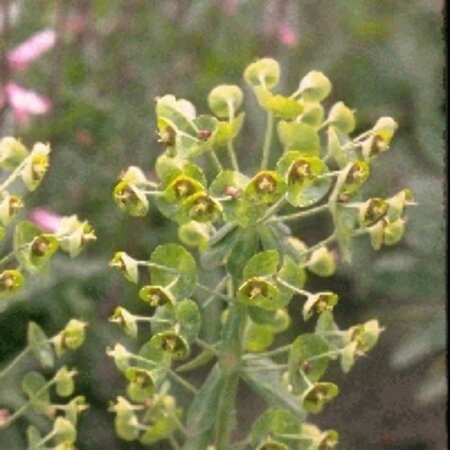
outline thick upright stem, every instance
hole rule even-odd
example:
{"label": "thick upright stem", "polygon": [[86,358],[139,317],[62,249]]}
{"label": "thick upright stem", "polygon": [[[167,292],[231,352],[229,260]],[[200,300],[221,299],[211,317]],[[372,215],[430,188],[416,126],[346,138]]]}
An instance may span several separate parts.
{"label": "thick upright stem", "polygon": [[271,149],[273,133],[274,121],[273,113],[269,112],[267,114],[267,126],[265,136],[261,166],[261,170],[267,169],[269,161],[270,149]]}
{"label": "thick upright stem", "polygon": [[245,306],[235,303],[230,307],[229,316],[223,331],[223,342],[219,358],[219,362],[225,379],[217,414],[216,424],[215,428],[216,434],[215,450],[229,450],[230,446],[231,435],[235,414],[236,393],[239,381],[239,371],[242,361],[242,338],[246,315]]}

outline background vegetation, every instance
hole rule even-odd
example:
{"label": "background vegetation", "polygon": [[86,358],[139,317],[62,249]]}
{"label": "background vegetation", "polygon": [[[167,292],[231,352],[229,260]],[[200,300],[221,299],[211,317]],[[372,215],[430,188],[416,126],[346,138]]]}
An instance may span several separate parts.
{"label": "background vegetation", "polygon": [[[359,128],[368,129],[379,116],[392,115],[401,125],[389,153],[377,163],[373,179],[366,191],[368,195],[391,195],[405,186],[411,187],[420,206],[410,209],[406,236],[400,245],[372,253],[365,242],[356,246],[353,264],[345,267],[321,289],[336,289],[344,299],[336,313],[343,326],[376,316],[387,329],[377,349],[341,381],[342,394],[317,421],[319,425],[340,430],[343,449],[439,450],[446,447],[444,412],[446,392],[445,365],[443,169],[444,165],[443,74],[443,3],[439,0],[335,0],[167,0],[161,1],[121,0],[1,0],[0,100],[5,99],[4,87],[12,81],[47,96],[53,105],[50,113],[21,120],[11,102],[1,100],[0,135],[15,135],[29,145],[38,140],[52,143],[52,167],[40,190],[28,198],[28,202],[64,214],[75,212],[93,224],[99,240],[75,261],[64,258],[54,261],[52,269],[6,303],[0,303],[0,361],[8,361],[24,343],[28,320],[36,321],[52,335],[73,316],[90,322],[87,343],[75,358],[80,372],[79,389],[92,405],[83,420],[79,449],[134,449],[140,446],[121,443],[113,434],[112,414],[106,412],[108,403],[123,387],[104,349],[120,338],[106,320],[117,303],[125,304],[135,293],[106,266],[116,248],[146,258],[157,243],[176,239],[173,227],[154,210],[144,220],[127,217],[113,205],[111,191],[122,168],[135,164],[149,170],[161,149],[156,139],[154,121],[154,97],[169,93],[192,100],[206,110],[206,97],[211,88],[222,82],[242,85],[242,71],[256,57],[273,56],[283,66],[283,85],[291,88],[311,69],[323,70],[335,86],[329,102],[341,99],[356,109]],[[56,30],[56,46],[25,70],[7,66],[7,51],[46,27]],[[257,109],[247,117],[243,139],[236,145],[249,168],[261,143],[258,138],[265,121]],[[23,449],[24,422],[0,436],[0,448]],[[307,242],[321,232],[322,224],[312,220],[296,231]],[[249,399],[243,412],[243,423],[249,423],[262,405]],[[8,398],[8,386],[0,386],[0,404]]]}

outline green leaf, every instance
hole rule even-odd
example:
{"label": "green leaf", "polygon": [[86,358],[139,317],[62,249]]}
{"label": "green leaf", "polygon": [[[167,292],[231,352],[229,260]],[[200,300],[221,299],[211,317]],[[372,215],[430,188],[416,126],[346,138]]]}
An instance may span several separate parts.
{"label": "green leaf", "polygon": [[177,426],[174,418],[170,416],[162,416],[156,421],[140,436],[139,440],[141,444],[146,445],[151,445],[166,439],[170,436],[175,432]]}
{"label": "green leaf", "polygon": [[254,277],[260,277],[271,276],[276,273],[278,268],[279,262],[279,253],[275,250],[266,250],[255,255],[247,262],[244,268],[243,273],[243,278],[248,279]]}
{"label": "green leaf", "polygon": [[200,331],[201,325],[201,316],[199,308],[196,302],[189,299],[185,299],[181,301],[176,303],[175,308],[175,315],[176,319],[179,324],[179,332],[188,342],[192,343],[198,336]]}
{"label": "green leaf", "polygon": [[213,232],[213,227],[208,223],[201,223],[193,220],[179,226],[177,234],[180,241],[185,245],[191,247],[197,247],[201,250],[205,250],[208,246],[209,240]]}
{"label": "green leaf", "polygon": [[287,120],[297,118],[303,111],[303,105],[293,98],[274,94],[262,86],[255,86],[254,90],[260,105],[263,109],[272,113],[276,117]]}
{"label": "green leaf", "polygon": [[311,126],[301,122],[292,122],[280,121],[277,127],[278,135],[281,142],[286,151],[291,150],[295,150],[301,153],[302,156],[320,156],[320,140],[317,131]]}
{"label": "green leaf", "polygon": [[326,371],[328,366],[329,360],[329,356],[319,357],[324,353],[328,352],[329,348],[327,343],[323,338],[311,333],[307,333],[298,337],[292,344],[289,354],[288,366],[289,376],[289,381],[293,388],[293,392],[298,394],[304,392],[308,385],[305,381],[301,372],[312,382],[318,381]]}
{"label": "green leaf", "polygon": [[34,409],[35,409],[39,412],[46,412],[50,402],[49,390],[45,388],[47,381],[39,372],[34,371],[30,371],[23,377],[21,385],[23,391],[27,396],[31,402]]}
{"label": "green leaf", "polygon": [[150,267],[152,284],[166,286],[175,281],[175,283],[170,290],[177,299],[189,297],[195,289],[197,278],[197,270],[196,263],[191,254],[181,246],[176,244],[166,244],[157,247],[151,255],[150,262],[168,268],[168,270],[162,268]]}
{"label": "green leaf", "polygon": [[36,358],[44,368],[49,368],[54,366],[54,353],[50,343],[49,339],[39,325],[34,322],[30,321],[28,325],[27,338],[27,342],[33,353]]}
{"label": "green leaf", "polygon": [[[306,415],[304,410],[300,404],[297,397],[290,393],[281,386],[279,375],[273,371],[267,370],[266,372],[258,370],[252,370],[250,363],[250,367],[246,368],[242,371],[242,376],[244,380],[249,386],[253,390],[264,399],[267,403],[273,407],[278,407],[288,410],[298,421],[302,421],[305,419]],[[268,367],[274,364],[271,360],[267,360]],[[262,360],[259,359],[257,364],[259,369]]]}
{"label": "green leaf", "polygon": [[229,142],[235,139],[239,134],[242,128],[244,121],[245,117],[245,113],[242,112],[230,122],[226,122],[222,121],[218,122],[217,127],[213,133],[212,138],[211,136],[212,145],[218,147],[226,145]]}
{"label": "green leaf", "polygon": [[240,229],[235,228],[228,232],[223,238],[209,246],[205,251],[201,253],[200,260],[202,268],[208,270],[212,270],[225,263],[226,260],[232,251],[237,241],[241,238],[243,231]]}
{"label": "green leaf", "polygon": [[234,243],[233,248],[226,261],[226,268],[233,277],[234,279],[238,280],[242,279],[242,274],[244,267],[249,259],[258,252],[258,236],[256,230],[253,228],[248,228],[239,233],[239,239]]}
{"label": "green leaf", "polygon": [[[189,408],[187,415],[186,428],[189,436],[189,440],[211,429],[214,423],[218,406],[224,383],[224,377],[217,363],[211,371],[200,389],[194,398]],[[191,450],[204,450],[204,447],[187,447]]]}
{"label": "green leaf", "polygon": [[[269,409],[260,416],[254,423],[250,433],[250,437],[252,444],[255,448],[270,439],[274,439],[278,442],[288,445],[289,447],[282,447],[285,448],[290,448],[289,445],[295,445],[291,439],[287,439],[279,436],[284,434],[289,435],[297,435],[300,430],[300,426],[298,420],[288,411],[284,409]],[[267,447],[269,449],[278,447]]]}
{"label": "green leaf", "polygon": [[165,95],[165,96],[158,98],[156,102],[156,115],[158,119],[163,119],[173,127],[177,131],[179,130],[195,136],[196,130],[192,124],[195,117],[195,109],[191,103],[183,99],[177,99],[172,95]]}
{"label": "green leaf", "polygon": [[250,321],[247,326],[245,330],[244,337],[244,347],[246,351],[253,352],[260,352],[265,350],[271,346],[274,340],[275,334],[272,327],[268,325],[261,325]]}
{"label": "green leaf", "polygon": [[36,450],[40,448],[37,444],[41,441],[42,437],[40,432],[35,426],[31,425],[27,427],[27,432],[26,430],[27,437],[28,449],[31,450]]}
{"label": "green leaf", "polygon": [[341,364],[341,368],[344,373],[348,373],[354,365],[357,348],[357,342],[350,342],[349,344],[345,346],[342,350],[340,364]]}

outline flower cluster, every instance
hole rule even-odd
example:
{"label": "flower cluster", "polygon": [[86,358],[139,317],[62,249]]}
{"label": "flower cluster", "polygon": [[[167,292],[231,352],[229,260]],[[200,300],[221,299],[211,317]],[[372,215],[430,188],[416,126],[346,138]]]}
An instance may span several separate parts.
{"label": "flower cluster", "polygon": [[[134,339],[141,337],[138,322],[150,322],[151,334],[136,354],[119,344],[107,351],[128,381],[127,394],[131,402],[120,396],[114,406],[117,434],[127,440],[139,439],[144,444],[167,438],[178,449],[178,438],[186,439],[188,450],[211,448],[221,450],[253,448],[262,449],[332,449],[338,442],[338,433],[332,430],[322,431],[306,421],[307,413],[316,414],[340,392],[337,385],[323,380],[330,362],[338,359],[344,373],[350,370],[357,358],[366,354],[376,343],[382,330],[376,319],[341,330],[333,319],[333,311],[340,299],[337,293],[326,291],[312,292],[305,288],[309,273],[324,277],[332,276],[340,259],[350,259],[352,238],[368,235],[374,249],[397,243],[404,233],[407,206],[414,204],[409,188],[387,198],[361,199],[361,191],[370,174],[372,160],[388,150],[398,124],[390,117],[381,117],[372,128],[352,137],[356,127],[355,112],[340,100],[326,112],[323,105],[333,86],[323,73],[312,70],[302,78],[296,90],[288,95],[274,91],[281,77],[277,61],[266,57],[248,65],[243,75],[268,119],[259,169],[249,175],[241,172],[234,145],[244,124],[243,92],[237,85],[221,85],[209,92],[208,105],[213,114],[198,114],[192,102],[169,95],[156,99],[157,130],[164,150],[154,165],[159,182],[150,181],[139,167],[128,167],[113,191],[114,200],[121,209],[134,216],[144,216],[152,206],[177,225],[180,242],[198,252],[199,262],[179,244],[167,244],[157,247],[148,260],[140,261],[120,250],[109,264],[138,286],[145,275],[141,268],[148,268],[150,280],[139,287],[138,295],[147,305],[149,315],[138,315],[118,306],[110,318]],[[237,385],[243,381],[268,403],[269,409],[255,422],[246,440],[239,443],[230,443]],[[330,216],[335,231],[310,247],[292,233],[288,223],[321,214]],[[290,345],[272,348],[276,336],[292,325],[287,306],[301,300],[303,321],[316,320],[314,332],[300,334]],[[220,339],[215,343],[202,340],[200,325],[212,302],[223,302]],[[168,392],[172,380],[195,395],[185,417]],[[200,390],[179,375],[213,361],[217,360]],[[210,183],[199,162],[205,155],[218,173]],[[198,281],[208,278],[196,274],[207,270],[221,281],[205,285]],[[178,365],[192,354],[193,345],[198,349],[192,360]],[[278,146],[273,140],[276,131]]]}

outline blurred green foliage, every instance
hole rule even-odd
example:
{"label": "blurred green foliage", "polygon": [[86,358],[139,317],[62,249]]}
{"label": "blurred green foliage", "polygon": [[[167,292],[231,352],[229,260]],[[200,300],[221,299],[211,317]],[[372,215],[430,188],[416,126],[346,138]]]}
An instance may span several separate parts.
{"label": "blurred green foliage", "polygon": [[[336,87],[329,99],[330,104],[342,97],[355,110],[360,129],[369,128],[379,116],[392,115],[399,123],[399,131],[389,152],[375,171],[366,196],[391,195],[408,185],[420,206],[410,209],[408,231],[400,246],[375,254],[357,246],[353,263],[339,273],[335,282],[350,286],[346,310],[342,305],[343,317],[377,315],[387,330],[396,329],[387,348],[398,371],[414,367],[424,358],[432,365],[414,388],[420,401],[439,400],[445,391],[443,354],[445,345],[444,299],[443,132],[443,21],[441,0],[342,0],[235,0],[166,0],[158,2],[139,0],[69,0],[52,2],[44,0],[10,1],[15,10],[8,34],[2,37],[8,49],[45,27],[55,27],[59,38],[55,48],[26,71],[8,73],[12,80],[47,94],[54,104],[50,116],[35,117],[28,125],[14,124],[7,110],[0,125],[1,135],[18,135],[27,144],[36,141],[51,142],[53,150],[51,169],[42,187],[28,200],[62,214],[74,212],[88,219],[95,228],[99,240],[75,261],[55,261],[52,270],[23,290],[0,316],[0,361],[9,360],[22,345],[28,320],[35,320],[50,334],[73,316],[90,322],[86,347],[78,354],[79,386],[92,405],[81,434],[79,448],[131,449],[140,447],[121,443],[113,436],[112,415],[106,412],[107,402],[119,392],[118,380],[103,350],[119,338],[105,320],[117,304],[135,293],[106,268],[114,249],[124,248],[137,257],[146,258],[157,243],[176,240],[175,230],[156,212],[136,221],[114,208],[111,193],[121,169],[131,164],[150,169],[161,148],[155,136],[154,98],[169,93],[196,101],[205,99],[211,87],[223,82],[243,85],[241,74],[246,64],[260,56],[273,56],[285,69],[280,89],[291,85],[313,68],[324,72]],[[247,117],[242,140],[236,144],[248,167],[254,166],[253,156],[262,143],[255,140],[265,118],[256,111]],[[0,437],[0,445],[13,449],[25,448],[20,427]],[[326,224],[309,221],[297,232],[300,238],[322,234]],[[283,43],[279,30],[284,25],[296,34],[297,42]],[[422,430],[430,449],[444,444]],[[421,408],[412,398],[409,409]],[[254,99],[248,94],[244,100],[251,106]],[[2,388],[1,398],[8,393]]]}

